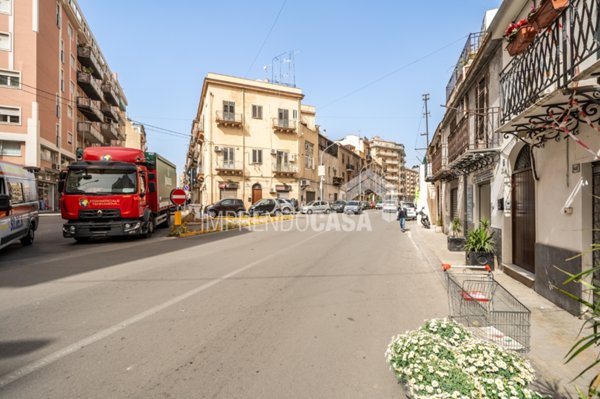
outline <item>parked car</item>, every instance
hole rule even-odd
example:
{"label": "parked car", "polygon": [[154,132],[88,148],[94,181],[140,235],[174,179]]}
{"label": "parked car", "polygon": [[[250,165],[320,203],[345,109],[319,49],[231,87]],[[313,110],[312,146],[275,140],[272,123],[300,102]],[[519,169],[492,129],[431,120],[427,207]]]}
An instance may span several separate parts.
{"label": "parked car", "polygon": [[383,202],[377,202],[375,205],[375,209],[377,210],[381,210],[383,207]]}
{"label": "parked car", "polygon": [[301,208],[300,212],[303,213],[307,214],[318,213],[330,213],[331,209],[329,202],[325,201],[312,201],[306,205]]}
{"label": "parked car", "polygon": [[1,249],[19,240],[23,246],[31,245],[34,240],[35,231],[39,223],[38,213],[39,205],[36,181],[34,173],[23,168],[22,166],[6,162],[0,162],[0,249]]}
{"label": "parked car", "polygon": [[393,213],[397,212],[398,206],[396,201],[394,200],[389,200],[384,202],[383,201],[382,210],[385,214],[387,212],[391,212]]}
{"label": "parked car", "polygon": [[362,210],[366,210],[369,209],[369,203],[366,201],[360,201],[360,205]]}
{"label": "parked car", "polygon": [[220,215],[231,216],[240,216],[246,213],[246,210],[243,201],[240,199],[231,198],[227,198],[210,205],[205,208],[205,213],[212,217],[215,217]]}
{"label": "parked car", "polygon": [[337,200],[331,205],[331,209],[336,212],[338,213],[342,213],[344,212],[344,208],[346,204],[346,201],[342,200]]}
{"label": "parked car", "polygon": [[294,213],[293,205],[286,200],[280,198],[270,199],[266,198],[258,201],[253,204],[248,210],[249,216],[270,215],[278,216],[282,214],[290,214]]}
{"label": "parked car", "polygon": [[406,209],[406,219],[409,220],[416,220],[417,218],[417,212],[415,204],[411,202],[402,202],[400,205]]}
{"label": "parked car", "polygon": [[362,209],[361,204],[359,201],[348,201],[344,208],[344,213],[347,214],[360,214],[362,213]]}

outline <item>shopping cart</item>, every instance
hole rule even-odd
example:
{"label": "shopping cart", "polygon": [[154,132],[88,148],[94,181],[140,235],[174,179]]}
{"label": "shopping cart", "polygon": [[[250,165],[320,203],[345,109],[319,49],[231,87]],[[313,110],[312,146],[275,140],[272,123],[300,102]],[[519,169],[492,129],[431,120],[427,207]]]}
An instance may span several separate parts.
{"label": "shopping cart", "polygon": [[464,325],[476,336],[493,342],[504,348],[524,352],[530,351],[530,310],[519,301],[494,279],[490,266],[452,266],[448,264],[442,264],[443,269],[447,277],[447,284],[450,318]]}

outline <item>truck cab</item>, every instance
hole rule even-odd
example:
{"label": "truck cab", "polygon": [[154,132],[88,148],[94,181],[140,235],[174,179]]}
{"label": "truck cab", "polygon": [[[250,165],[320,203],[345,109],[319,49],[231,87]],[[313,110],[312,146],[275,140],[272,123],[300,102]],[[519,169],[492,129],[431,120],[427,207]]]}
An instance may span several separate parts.
{"label": "truck cab", "polygon": [[[133,236],[151,237],[157,225],[168,225],[169,215],[168,206],[161,207],[158,198],[158,186],[155,156],[149,157],[155,162],[148,162],[145,152],[135,149],[103,147],[94,147],[85,149],[82,160],[73,162],[61,176],[59,189],[62,194],[60,201],[62,218],[67,221],[63,226],[63,237],[72,238],[78,241],[86,241],[94,237]],[[175,174],[174,167],[171,173]]]}

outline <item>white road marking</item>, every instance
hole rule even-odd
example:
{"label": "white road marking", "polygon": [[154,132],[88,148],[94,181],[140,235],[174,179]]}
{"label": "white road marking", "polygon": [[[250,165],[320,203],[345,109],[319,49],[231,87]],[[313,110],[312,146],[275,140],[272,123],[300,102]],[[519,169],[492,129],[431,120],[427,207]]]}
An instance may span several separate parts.
{"label": "white road marking", "polygon": [[287,252],[292,248],[300,246],[325,232],[320,232],[305,239],[297,242],[267,256],[246,265],[198,287],[182,294],[172,299],[138,314],[117,324],[96,333],[68,346],[20,368],[0,378],[0,388],[1,388],[22,378],[53,363],[88,346],[112,335],[138,322],[156,314],[171,306],[183,301],[224,281],[255,266],[278,256],[282,253]]}

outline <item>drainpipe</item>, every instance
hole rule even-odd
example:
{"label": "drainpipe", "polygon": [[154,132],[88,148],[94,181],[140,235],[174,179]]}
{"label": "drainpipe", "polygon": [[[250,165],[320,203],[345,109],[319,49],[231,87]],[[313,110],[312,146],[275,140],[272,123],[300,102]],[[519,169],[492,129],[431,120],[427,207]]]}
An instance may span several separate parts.
{"label": "drainpipe", "polygon": [[465,236],[466,238],[466,233],[468,229],[467,213],[467,179],[468,175],[465,171],[463,174],[463,200],[464,204],[463,215],[463,231],[465,232]]}
{"label": "drainpipe", "polygon": [[241,119],[242,125],[242,146],[243,150],[242,155],[242,199],[244,203],[246,201],[245,186],[245,161],[246,157],[245,148],[246,150],[245,143],[245,90],[246,89],[242,88],[242,115]]}

